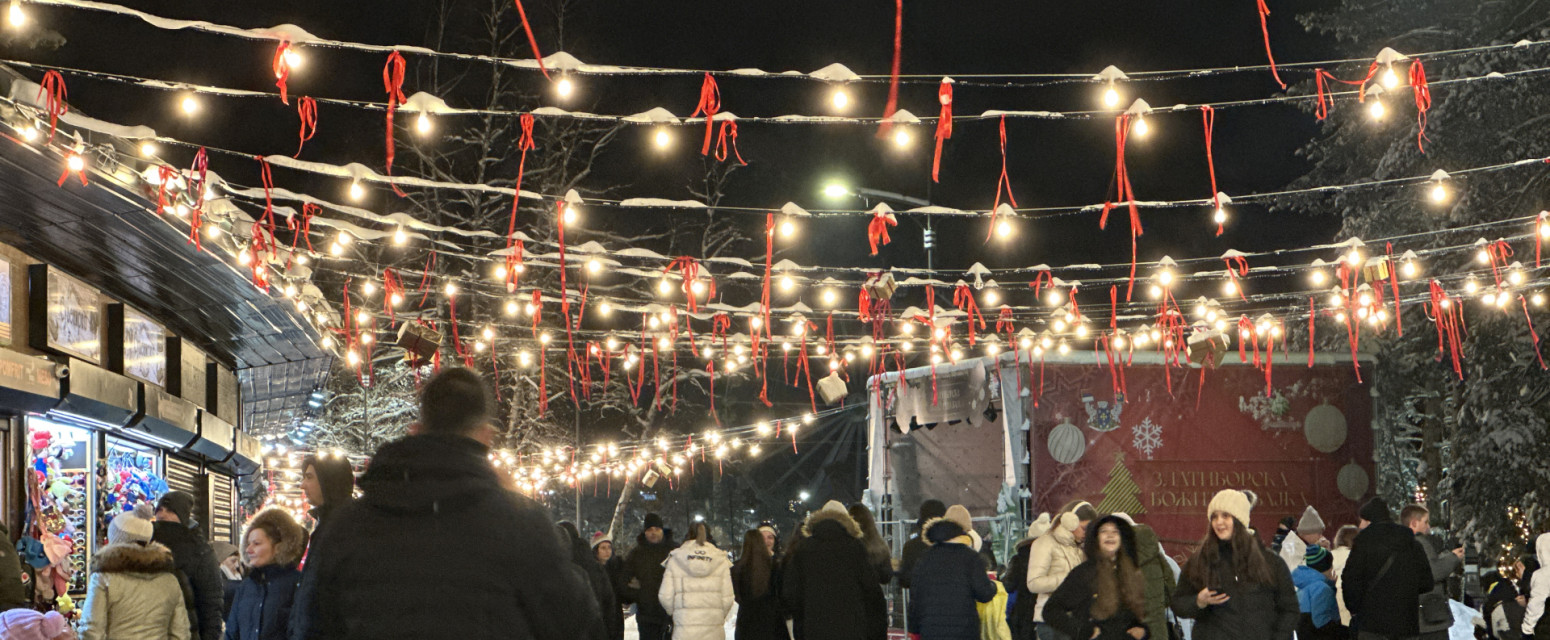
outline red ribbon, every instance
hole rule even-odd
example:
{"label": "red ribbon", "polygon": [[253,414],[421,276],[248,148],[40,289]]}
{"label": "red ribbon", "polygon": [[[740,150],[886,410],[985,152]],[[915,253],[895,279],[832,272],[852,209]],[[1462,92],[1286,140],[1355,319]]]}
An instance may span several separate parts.
{"label": "red ribbon", "polygon": [[304,96],[298,99],[298,112],[300,124],[298,150],[293,157],[299,157],[305,143],[311,139],[316,134],[318,114],[316,100],[310,97]]}
{"label": "red ribbon", "polygon": [[704,76],[699,101],[694,112],[689,116],[693,118],[703,114],[706,122],[706,131],[702,148],[702,156],[710,154],[714,124],[713,117],[721,108],[719,89],[715,80],[708,71]]}
{"label": "red ribbon", "polygon": [[[199,233],[202,223],[208,168],[208,161],[206,149],[201,147],[195,155],[190,172],[190,187],[189,192],[195,203],[192,210],[189,242],[195,245],[197,251],[202,250],[202,244]],[[197,174],[197,180],[193,177]]]}
{"label": "red ribbon", "polygon": [[[1402,315],[1400,305],[1401,300],[1397,288],[1397,272],[1398,266],[1393,257],[1392,242],[1386,243],[1386,252],[1388,256],[1388,261],[1389,283],[1395,310],[1395,316],[1397,332],[1399,336],[1403,336],[1403,328]],[[1378,290],[1381,292],[1381,282]]]}
{"label": "red ribbon", "polygon": [[728,148],[729,144],[733,155],[741,165],[746,166],[747,162],[742,159],[736,145],[738,124],[730,119],[722,122],[719,132],[715,155],[716,160],[725,161],[728,156]]}
{"label": "red ribbon", "polygon": [[[1138,210],[1125,163],[1125,150],[1130,124],[1130,114],[1122,114],[1116,118],[1115,136],[1116,158],[1115,179],[1117,200],[1128,203],[1132,246],[1132,258],[1126,300],[1130,300],[1133,292],[1136,266],[1137,237],[1143,234]],[[1115,202],[1109,201],[1104,204],[1100,222],[1100,229],[1104,229],[1110,212]]]}
{"label": "red ribbon", "polygon": [[999,143],[1001,159],[1001,171],[998,179],[996,196],[991,209],[990,227],[987,231],[986,242],[990,240],[995,230],[997,212],[1001,202],[1002,190],[1004,189],[1008,200],[1014,208],[1018,206],[1012,192],[1007,167],[1006,151],[1007,143],[1007,137],[1005,125],[1006,120],[1005,115],[1001,115],[999,123]]}
{"label": "red ribbon", "polygon": [[967,284],[956,286],[954,294],[954,305],[967,314],[968,338],[970,346],[974,346],[976,342],[976,330],[975,325],[977,320],[980,330],[984,329],[986,325],[972,291]]}
{"label": "red ribbon", "polygon": [[157,213],[162,214],[169,213],[171,203],[167,198],[167,194],[173,182],[178,176],[177,171],[168,165],[163,164],[157,166],[158,180],[158,206]]}
{"label": "red ribbon", "polygon": [[1248,266],[1245,257],[1241,256],[1231,256],[1224,259],[1226,270],[1235,290],[1243,301],[1247,302],[1240,279],[1248,274]]}
{"label": "red ribbon", "polygon": [[67,180],[71,171],[69,164],[69,158],[78,157],[82,158],[83,166],[81,171],[76,172],[82,185],[87,186],[86,170],[84,164],[84,157],[76,152],[71,152],[66,155],[65,167],[60,176],[57,182],[58,186],[62,187]]}
{"label": "red ribbon", "polygon": [[50,127],[49,143],[53,142],[57,129],[58,118],[68,112],[66,100],[67,91],[63,76],[56,70],[51,70],[46,72],[41,80],[38,98],[45,100],[46,109],[49,115]]}
{"label": "red ribbon", "polygon": [[952,116],[953,88],[951,84],[945,80],[939,86],[938,98],[941,105],[935,133],[935,149],[933,158],[932,177],[934,182],[939,182],[939,172],[940,162],[944,141],[952,136],[953,127]]}
{"label": "red ribbon", "polygon": [[1486,245],[1484,250],[1488,254],[1490,264],[1496,284],[1500,287],[1501,283],[1500,268],[1507,266],[1507,262],[1513,254],[1513,251],[1508,243],[1503,240],[1497,240]]}
{"label": "red ribbon", "polygon": [[1539,338],[1535,329],[1532,317],[1529,312],[1526,299],[1520,294],[1519,297],[1525,316],[1534,347],[1535,355],[1542,370],[1547,368],[1546,364],[1539,346]]}
{"label": "red ribbon", "polygon": [[1317,316],[1315,298],[1310,295],[1309,300],[1310,309],[1309,313],[1308,328],[1309,335],[1308,340],[1308,367],[1312,368],[1314,364],[1315,322]]}
{"label": "red ribbon", "polygon": [[1279,77],[1271,48],[1270,40],[1268,31],[1267,18],[1270,12],[1265,0],[1257,0],[1259,20],[1260,20],[1264,42],[1270,69],[1275,80],[1283,90],[1287,88],[1286,83]]}
{"label": "red ribbon", "polygon": [[1046,286],[1053,287],[1053,276],[1051,271],[1044,269],[1036,272],[1033,279],[1028,286],[1034,289],[1036,301],[1040,299],[1040,293],[1042,288]]}
{"label": "red ribbon", "polygon": [[519,169],[515,182],[513,202],[508,227],[507,237],[506,282],[508,292],[514,291],[518,280],[518,267],[522,262],[522,241],[515,239],[515,229],[521,197],[521,187],[525,170],[525,159],[528,151],[534,148],[533,130],[535,119],[531,113],[524,113],[519,118],[521,133],[517,146],[520,152]]}
{"label": "red ribbon", "polygon": [[871,251],[870,255],[877,256],[878,246],[890,244],[891,240],[887,227],[898,225],[896,219],[890,217],[889,213],[877,209],[868,227],[868,238]]}
{"label": "red ribbon", "polygon": [[[406,62],[398,51],[392,51],[383,69],[383,81],[388,100],[386,120],[386,174],[391,176],[395,153],[394,142],[394,117],[397,107],[407,101],[401,89],[404,79]],[[401,197],[407,196],[396,185],[390,181],[394,191]]]}
{"label": "red ribbon", "polygon": [[302,220],[299,226],[293,217],[287,221],[289,229],[294,232],[293,237],[292,254],[294,254],[299,243],[304,240],[310,252],[314,250],[310,242],[310,222],[315,215],[321,212],[321,207],[309,202],[303,204],[300,214]]}
{"label": "red ribbon", "polygon": [[1541,265],[1542,243],[1546,235],[1545,231],[1550,228],[1550,212],[1541,212],[1538,216],[1533,234],[1535,241],[1535,265],[1538,269]]}
{"label": "red ribbon", "polygon": [[[1212,106],[1205,106],[1201,108],[1204,130],[1204,141],[1211,187],[1211,196],[1214,208],[1213,212],[1221,209],[1220,193],[1218,189],[1214,167],[1213,142],[1215,111]],[[1216,236],[1222,235],[1224,231],[1224,221],[1218,221]]]}
{"label": "red ribbon", "polygon": [[[697,280],[700,266],[697,260],[688,256],[682,256],[675,259],[663,270],[664,274],[676,269],[680,271],[682,281],[681,286],[688,301],[687,306],[691,313],[697,312],[697,297],[693,290],[693,285]],[[707,278],[707,284],[705,294],[708,300],[715,296],[715,282],[713,278]]]}
{"label": "red ribbon", "polygon": [[526,35],[532,49],[540,71],[546,79],[550,79],[540,50],[522,4],[521,0],[514,0],[521,21]]}
{"label": "red ribbon", "polygon": [[542,318],[543,303],[541,291],[535,288],[531,293],[530,309],[532,322],[532,334],[534,339],[538,340],[538,332],[537,330]]}
{"label": "red ribbon", "polygon": [[878,135],[885,135],[890,129],[892,125],[891,119],[897,110],[898,94],[900,80],[902,45],[903,0],[895,0],[895,15],[893,53],[890,78],[890,85],[888,98],[880,125]]}
{"label": "red ribbon", "polygon": [[1425,134],[1428,119],[1427,115],[1432,104],[1432,100],[1424,68],[1421,59],[1415,59],[1410,65],[1408,73],[1416,107],[1419,128],[1417,138],[1418,147],[1422,153],[1425,153],[1423,141],[1429,140]]}
{"label": "red ribbon", "polygon": [[1430,299],[1425,308],[1428,316],[1436,325],[1438,333],[1438,355],[1436,359],[1440,362],[1444,357],[1445,351],[1451,355],[1451,363],[1456,375],[1462,381],[1460,328],[1462,321],[1462,314],[1458,304],[1452,302],[1438,281],[1432,280],[1430,284]]}
{"label": "red ribbon", "polygon": [[272,66],[276,79],[276,85],[279,89],[282,103],[288,105],[288,91],[287,84],[291,69],[285,55],[289,50],[292,44],[287,40],[283,40],[277,45],[273,59]]}
{"label": "red ribbon", "polygon": [[[275,243],[274,235],[275,229],[274,214],[272,200],[273,180],[270,165],[263,156],[255,156],[260,165],[261,181],[264,190],[266,206],[260,220],[267,223],[269,237],[268,242],[272,248]],[[165,184],[165,175],[162,183]]]}
{"label": "red ribbon", "polygon": [[766,265],[762,285],[760,311],[761,323],[760,328],[751,332],[752,349],[760,367],[758,375],[761,381],[761,390],[758,398],[768,407],[773,406],[768,398],[767,353],[767,340],[770,336],[770,301],[773,249],[773,241],[775,230],[774,213],[767,213],[765,232],[766,246]]}
{"label": "red ribbon", "polygon": [[401,300],[404,296],[404,288],[397,271],[391,268],[383,268],[383,294],[384,313],[390,318],[390,322],[396,322],[395,309],[392,300],[395,293]]}

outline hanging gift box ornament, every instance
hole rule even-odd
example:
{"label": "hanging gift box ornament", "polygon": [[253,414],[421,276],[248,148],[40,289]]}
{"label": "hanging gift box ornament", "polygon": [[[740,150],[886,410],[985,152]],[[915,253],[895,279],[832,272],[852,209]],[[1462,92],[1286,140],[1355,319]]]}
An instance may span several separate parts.
{"label": "hanging gift box ornament", "polygon": [[1224,355],[1228,349],[1230,341],[1226,332],[1219,330],[1214,327],[1197,323],[1193,328],[1186,345],[1187,355],[1190,362],[1214,368],[1222,363]]}
{"label": "hanging gift box ornament", "polygon": [[1388,281],[1392,272],[1392,266],[1389,260],[1386,256],[1373,256],[1365,261],[1362,268],[1363,280],[1368,283],[1384,283]]}
{"label": "hanging gift box ornament", "polygon": [[397,345],[405,349],[409,360],[419,360],[428,359],[436,353],[443,338],[441,333],[423,324],[405,321],[400,327],[397,337]]}
{"label": "hanging gift box ornament", "polygon": [[834,404],[839,402],[845,398],[848,392],[846,383],[841,377],[838,370],[832,372],[817,383],[819,393],[823,400],[828,404]]}
{"label": "hanging gift box ornament", "polygon": [[868,294],[871,300],[876,301],[889,300],[897,288],[897,284],[891,272],[877,272],[868,277],[863,284],[863,288]]}

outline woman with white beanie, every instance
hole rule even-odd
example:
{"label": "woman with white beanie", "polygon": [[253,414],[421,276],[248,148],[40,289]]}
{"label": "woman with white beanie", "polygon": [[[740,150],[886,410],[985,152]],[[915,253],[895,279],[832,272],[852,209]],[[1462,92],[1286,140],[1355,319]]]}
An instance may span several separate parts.
{"label": "woman with white beanie", "polygon": [[1175,614],[1182,618],[1194,619],[1193,636],[1194,640],[1291,640],[1300,614],[1297,596],[1286,564],[1249,533],[1251,502],[1245,492],[1229,489],[1218,492],[1208,504],[1209,531],[1183,569],[1171,606]]}
{"label": "woman with white beanie", "polygon": [[1082,547],[1086,526],[1097,517],[1095,509],[1086,502],[1076,501],[1063,508],[1048,532],[1033,542],[1030,548],[1026,584],[1028,591],[1037,595],[1032,618],[1037,624],[1036,633],[1039,640],[1086,640],[1082,639],[1067,639],[1063,633],[1046,624],[1043,615],[1043,608],[1050,596],[1072,570],[1086,559]]}
{"label": "woman with white beanie", "polygon": [[110,523],[107,536],[109,543],[94,555],[80,629],[82,640],[187,640],[190,632],[184,593],[176,574],[172,552],[165,546],[151,542],[154,530],[149,503],[142,503],[136,510],[119,514]]}

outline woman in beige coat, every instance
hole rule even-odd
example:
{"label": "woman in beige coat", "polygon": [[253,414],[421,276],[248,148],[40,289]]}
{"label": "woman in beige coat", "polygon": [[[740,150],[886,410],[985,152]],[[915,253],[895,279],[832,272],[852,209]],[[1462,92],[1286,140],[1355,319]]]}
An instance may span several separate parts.
{"label": "woman in beige coat", "polygon": [[1085,502],[1076,502],[1064,509],[1048,532],[1033,542],[1030,548],[1027,575],[1027,590],[1037,595],[1034,611],[1034,620],[1037,624],[1036,631],[1039,640],[1058,640],[1062,635],[1044,622],[1043,609],[1050,596],[1073,569],[1085,561],[1082,545],[1086,525],[1097,516],[1092,506]]}
{"label": "woman in beige coat", "polygon": [[80,626],[82,640],[188,640],[190,631],[183,590],[176,575],[173,555],[166,546],[150,542],[154,527],[148,515],[137,511],[120,514],[112,520],[108,533],[109,544],[95,554]]}

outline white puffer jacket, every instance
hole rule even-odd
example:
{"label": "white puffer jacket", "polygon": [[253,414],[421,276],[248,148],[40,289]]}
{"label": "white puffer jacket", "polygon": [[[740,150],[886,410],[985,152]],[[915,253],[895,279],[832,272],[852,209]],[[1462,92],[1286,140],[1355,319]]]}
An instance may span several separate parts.
{"label": "white puffer jacket", "polygon": [[1086,559],[1080,544],[1076,542],[1074,533],[1080,522],[1076,514],[1068,512],[1063,514],[1051,529],[1031,544],[1027,574],[1028,591],[1037,594],[1033,620],[1043,623],[1042,610],[1050,596],[1073,569]]}
{"label": "white puffer jacket", "polygon": [[673,640],[723,640],[726,636],[724,624],[734,605],[734,593],[730,572],[731,564],[726,553],[709,544],[690,540],[678,549],[673,551],[665,563],[666,570],[658,593],[661,604],[673,620]]}
{"label": "white puffer jacket", "polygon": [[173,555],[167,547],[153,542],[144,546],[132,543],[119,543],[105,546],[95,554],[80,626],[82,640],[187,640],[190,630],[182,588],[176,575]]}

